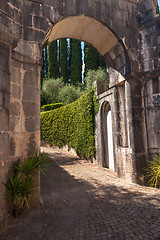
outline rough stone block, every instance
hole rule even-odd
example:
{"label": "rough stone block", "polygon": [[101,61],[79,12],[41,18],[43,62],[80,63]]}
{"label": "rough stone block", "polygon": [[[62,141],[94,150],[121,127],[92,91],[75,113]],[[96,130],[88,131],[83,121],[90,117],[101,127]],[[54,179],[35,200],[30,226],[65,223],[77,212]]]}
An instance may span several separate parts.
{"label": "rough stone block", "polygon": [[0,90],[4,92],[8,92],[9,94],[10,88],[10,82],[9,73],[6,73],[0,70],[0,80],[1,78],[0,85]]}
{"label": "rough stone block", "polygon": [[24,75],[24,86],[28,85],[31,86],[35,87],[39,86],[39,77],[37,69],[34,70],[26,71]]}
{"label": "rough stone block", "polygon": [[10,131],[16,133],[20,133],[20,132],[22,129],[21,124],[21,120],[20,116],[10,115]]}
{"label": "rough stone block", "polygon": [[19,84],[21,84],[21,73],[20,69],[12,67],[11,68],[11,82]]}
{"label": "rough stone block", "polygon": [[45,37],[45,33],[39,30],[32,29],[28,28],[25,28],[24,31],[24,40],[29,41],[34,41],[40,43],[42,43],[43,42]]}
{"label": "rough stone block", "polygon": [[20,103],[19,102],[15,100],[14,102],[11,102],[10,107],[10,111],[11,115],[18,116],[20,115]]}
{"label": "rough stone block", "polygon": [[[42,5],[40,4],[38,4],[34,1],[30,1],[32,0],[26,2],[26,8],[28,11],[28,13],[33,14],[38,16],[42,16]],[[39,0],[41,1],[43,0]],[[38,0],[37,1],[38,3]]]}
{"label": "rough stone block", "polygon": [[23,100],[28,101],[39,101],[40,92],[38,88],[33,87],[29,86],[24,86],[23,91]]}
{"label": "rough stone block", "polygon": [[9,49],[8,45],[6,50],[6,44],[4,44],[0,43],[0,57],[1,55],[0,60],[0,71],[4,70],[2,71],[4,71],[4,76],[7,72],[8,75],[10,72],[10,68],[9,70],[10,63],[10,58],[9,60],[10,52],[9,54]]}
{"label": "rough stone block", "polygon": [[46,18],[38,17],[39,16],[34,16],[33,23],[34,21],[34,26],[35,28],[40,29],[46,31],[47,31],[52,24],[50,22],[50,25]]}
{"label": "rough stone block", "polygon": [[10,106],[10,98],[9,93],[3,92],[5,91],[0,91],[0,108],[3,109],[8,110],[9,112]]}
{"label": "rough stone block", "polygon": [[16,148],[16,144],[14,138],[10,136],[10,156],[14,156],[15,154]]}
{"label": "rough stone block", "polygon": [[9,135],[6,131],[6,133],[0,133],[0,154],[3,155],[2,161],[5,162],[9,161],[8,160],[9,150]]}
{"label": "rough stone block", "polygon": [[159,22],[156,26],[156,35],[159,36],[160,36],[160,24]]}
{"label": "rough stone block", "polygon": [[28,132],[24,132],[23,135],[23,142],[22,153],[24,157],[25,157],[35,154],[35,152],[39,150],[40,144],[40,132],[38,131],[39,132],[32,133]]}
{"label": "rough stone block", "polygon": [[28,27],[32,27],[32,23],[33,15],[29,14],[26,13],[23,18],[23,22],[24,26]]}
{"label": "rough stone block", "polygon": [[35,132],[40,131],[40,118],[34,118],[30,117],[32,118],[26,118],[25,121],[25,125],[26,131],[31,132]]}
{"label": "rough stone block", "polygon": [[9,116],[8,111],[5,110],[7,109],[5,109],[0,106],[0,116],[1,122],[0,127],[0,131],[8,131],[9,127]]}
{"label": "rough stone block", "polygon": [[40,115],[40,103],[38,102],[29,102],[23,101],[23,109],[25,116],[30,117],[38,116],[37,117]]}
{"label": "rough stone block", "polygon": [[12,19],[16,22],[22,23],[23,14],[21,10],[20,9],[16,9],[18,8],[13,6],[14,5],[8,5],[8,17]]}
{"label": "rough stone block", "polygon": [[12,84],[11,87],[11,98],[13,98],[19,100],[21,99],[21,86],[14,84]]}

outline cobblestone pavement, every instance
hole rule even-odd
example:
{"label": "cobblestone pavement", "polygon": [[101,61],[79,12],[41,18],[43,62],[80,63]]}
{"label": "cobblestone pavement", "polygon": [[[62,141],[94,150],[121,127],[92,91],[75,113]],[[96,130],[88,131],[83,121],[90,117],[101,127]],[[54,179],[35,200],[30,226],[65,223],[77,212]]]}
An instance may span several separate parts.
{"label": "cobblestone pavement", "polygon": [[156,240],[160,239],[160,191],[152,188],[147,188],[134,184],[130,184],[121,179],[117,178],[113,173],[108,170],[90,163],[85,160],[76,159],[73,155],[49,148],[43,148],[42,150],[49,153],[49,155],[53,160],[51,165],[46,175],[41,175],[41,205],[26,214],[21,218],[13,222],[6,231],[0,234],[0,240],[89,240],[105,240],[109,239],[114,240],[126,239],[133,240],[143,239],[148,240]]}

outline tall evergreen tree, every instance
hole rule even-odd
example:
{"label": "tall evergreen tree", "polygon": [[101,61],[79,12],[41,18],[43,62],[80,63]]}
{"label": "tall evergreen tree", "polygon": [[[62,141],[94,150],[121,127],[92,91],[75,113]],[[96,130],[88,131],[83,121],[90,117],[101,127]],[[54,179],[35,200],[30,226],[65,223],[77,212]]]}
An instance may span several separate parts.
{"label": "tall evergreen tree", "polygon": [[45,77],[48,77],[48,44],[44,50],[44,67]]}
{"label": "tall evergreen tree", "polygon": [[82,83],[82,56],[81,45],[81,41],[73,39],[71,39],[70,46],[70,67],[71,75],[70,73],[71,81],[71,85],[77,85],[78,83]]}
{"label": "tall evergreen tree", "polygon": [[41,71],[41,76],[40,83],[42,89],[43,82],[45,77],[45,57],[44,48],[42,51],[42,55],[43,65]]}
{"label": "tall evergreen tree", "polygon": [[57,41],[53,42],[48,45],[48,76],[49,78],[53,78],[55,79],[59,77],[59,66],[57,56]]}
{"label": "tall evergreen tree", "polygon": [[68,67],[68,48],[67,39],[62,39],[60,40],[59,51],[59,55],[60,53],[59,57],[61,73],[61,75],[60,73],[61,77],[63,77],[65,83],[68,83],[69,76]]}
{"label": "tall evergreen tree", "polygon": [[100,54],[99,55],[99,66],[97,66],[103,68],[101,69],[106,69],[106,65],[103,60]]}
{"label": "tall evergreen tree", "polygon": [[90,70],[96,70],[100,67],[104,69],[106,69],[106,66],[100,54],[90,45],[86,43],[85,42],[84,49],[84,54],[85,70],[85,75],[84,73],[85,77],[89,69]]}
{"label": "tall evergreen tree", "polygon": [[99,55],[97,51],[91,46],[89,44],[85,43],[84,48],[84,54],[85,70],[85,76],[86,74],[87,73],[89,69],[94,70],[98,69],[99,65]]}

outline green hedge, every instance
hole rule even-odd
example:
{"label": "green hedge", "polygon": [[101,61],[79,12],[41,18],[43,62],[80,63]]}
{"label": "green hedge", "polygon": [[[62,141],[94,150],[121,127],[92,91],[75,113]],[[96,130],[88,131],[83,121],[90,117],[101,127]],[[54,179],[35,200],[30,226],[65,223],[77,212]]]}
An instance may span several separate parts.
{"label": "green hedge", "polygon": [[50,111],[58,108],[63,106],[65,105],[61,102],[62,103],[55,103],[44,105],[41,107],[41,112]]}
{"label": "green hedge", "polygon": [[82,96],[75,102],[55,110],[43,113],[41,113],[41,139],[47,141],[49,144],[54,145],[61,147],[67,145],[71,148],[74,148],[79,156],[87,158],[92,158],[95,154],[95,106],[94,102],[96,102],[95,97],[94,90],[91,90],[90,92]]}

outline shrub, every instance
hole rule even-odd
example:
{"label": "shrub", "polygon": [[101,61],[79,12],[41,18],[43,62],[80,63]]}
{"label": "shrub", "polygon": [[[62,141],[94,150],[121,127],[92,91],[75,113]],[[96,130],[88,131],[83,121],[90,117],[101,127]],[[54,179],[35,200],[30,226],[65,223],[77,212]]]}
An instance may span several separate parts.
{"label": "shrub", "polygon": [[159,155],[155,155],[151,161],[149,161],[149,163],[147,164],[149,164],[147,169],[145,169],[146,171],[146,175],[144,176],[150,180],[148,181],[151,187],[159,187],[160,185],[160,157]]}
{"label": "shrub", "polygon": [[52,78],[47,78],[49,79],[45,79],[45,82],[44,80],[41,92],[41,105],[53,103],[55,103],[59,102],[58,98],[59,94],[59,90],[64,86],[63,78],[54,79]]}
{"label": "shrub", "polygon": [[88,70],[88,71],[85,77],[84,81],[86,86],[86,90],[88,91],[92,89],[93,87],[93,83],[97,80],[105,80],[106,78],[106,90],[110,89],[109,88],[109,79],[108,74],[106,70],[101,68],[96,69],[98,70],[90,70],[92,69]]}
{"label": "shrub", "polygon": [[13,177],[9,172],[9,178],[7,183],[3,183],[6,187],[6,197],[9,201],[10,208],[12,211],[13,216],[16,217],[23,212],[25,208],[25,203],[28,208],[29,208],[28,199],[31,195],[34,178],[36,174],[39,169],[44,173],[45,169],[45,166],[49,160],[48,160],[47,156],[43,153],[43,154],[39,153],[38,155],[37,153],[33,156],[29,157],[23,161],[22,162],[19,158],[18,161],[14,163],[14,168]]}
{"label": "shrub", "polygon": [[64,105],[61,101],[61,103],[55,103],[44,105],[41,107],[41,112],[43,112],[53,110],[63,106]]}
{"label": "shrub", "polygon": [[75,102],[55,110],[43,113],[41,113],[41,139],[47,141],[51,145],[55,145],[61,147],[67,145],[72,148],[74,148],[79,156],[88,158],[92,158],[95,154],[95,114],[94,101],[95,103],[94,96],[94,90],[92,90],[86,94],[82,96]]}
{"label": "shrub", "polygon": [[83,93],[80,88],[81,87],[65,85],[64,87],[60,89],[59,94],[59,101],[64,103],[64,105],[70,104],[71,103],[75,101],[81,96],[83,95]]}

